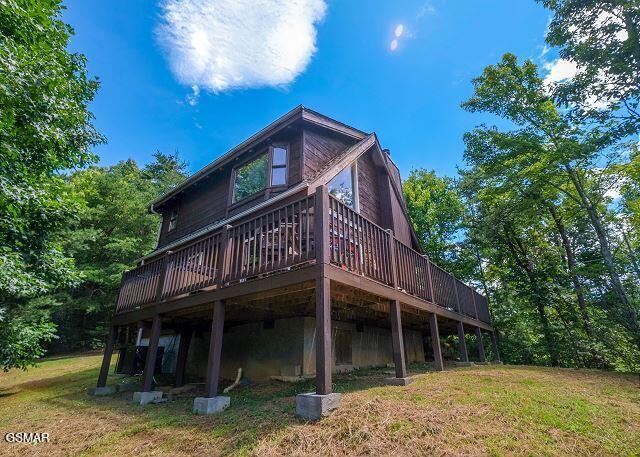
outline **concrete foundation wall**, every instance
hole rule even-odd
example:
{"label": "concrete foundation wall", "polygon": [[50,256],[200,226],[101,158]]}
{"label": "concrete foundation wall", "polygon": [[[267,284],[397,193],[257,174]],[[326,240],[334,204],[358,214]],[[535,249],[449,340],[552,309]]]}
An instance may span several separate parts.
{"label": "concrete foundation wall", "polygon": [[[253,380],[265,380],[272,376],[278,376],[282,374],[282,369],[287,370],[293,367],[302,365],[303,329],[303,318],[291,318],[287,319],[274,320],[274,327],[265,329],[262,322],[229,327],[223,336],[221,370],[222,377],[228,379],[235,379],[238,368],[242,368],[244,377]],[[191,344],[187,364],[187,375],[205,378],[210,338],[210,332],[205,332],[200,335],[196,335]]]}
{"label": "concrete foundation wall", "polygon": [[[356,324],[346,322],[332,321],[332,335],[333,371],[345,371],[358,368],[381,366],[393,363],[392,342],[390,329],[368,326],[364,325],[359,333]],[[304,318],[305,331],[304,336],[304,354],[303,375],[315,374],[315,318]],[[352,365],[335,365],[335,358],[335,336],[338,329],[350,331],[352,340]],[[420,332],[404,329],[406,363],[425,362],[422,336]]]}
{"label": "concrete foundation wall", "polygon": [[[254,381],[266,380],[273,376],[315,375],[315,318],[301,317],[275,320],[273,329],[265,329],[263,323],[254,323],[231,327],[223,334],[222,361],[221,374],[224,379],[234,379],[239,368],[243,369],[244,377]],[[368,326],[363,326],[359,332],[355,323],[332,321],[333,359],[333,371],[346,371],[361,367],[384,366],[393,362],[391,335],[390,329]],[[187,375],[191,378],[205,378],[210,338],[209,332],[194,335],[189,352],[187,364]],[[406,363],[425,361],[422,336],[420,332],[404,329]],[[351,364],[335,364],[335,350],[336,334],[339,330],[350,334],[351,342]]]}

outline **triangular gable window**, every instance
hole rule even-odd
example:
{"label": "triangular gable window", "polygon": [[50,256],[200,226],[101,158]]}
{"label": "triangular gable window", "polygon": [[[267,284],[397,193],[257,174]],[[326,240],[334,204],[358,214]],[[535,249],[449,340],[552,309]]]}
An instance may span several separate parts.
{"label": "triangular gable window", "polygon": [[346,167],[331,180],[328,184],[328,190],[331,195],[353,209],[358,210],[357,174],[357,170],[356,161],[354,163]]}

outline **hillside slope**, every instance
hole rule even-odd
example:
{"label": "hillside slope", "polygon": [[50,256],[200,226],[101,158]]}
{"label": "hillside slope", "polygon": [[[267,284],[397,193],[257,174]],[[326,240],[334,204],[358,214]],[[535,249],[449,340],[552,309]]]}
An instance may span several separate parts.
{"label": "hillside slope", "polygon": [[87,394],[96,379],[100,356],[91,354],[42,361],[40,366],[27,372],[15,371],[0,374],[0,432],[30,431],[49,432],[53,442],[34,445],[0,443],[0,455],[69,455],[135,455],[304,454],[346,454],[529,455],[640,455],[640,389],[637,377],[597,371],[507,366],[491,366],[454,369],[438,373],[425,371],[427,367],[412,367],[417,380],[408,387],[382,387],[383,370],[370,370],[336,378],[336,390],[344,393],[343,406],[331,416],[316,424],[300,422],[294,417],[295,393],[312,390],[312,382],[293,385],[269,383],[232,391],[232,407],[217,417],[199,417],[191,413],[193,391],[164,404],[141,407],[130,404],[131,393],[123,393],[107,398],[95,398]]}

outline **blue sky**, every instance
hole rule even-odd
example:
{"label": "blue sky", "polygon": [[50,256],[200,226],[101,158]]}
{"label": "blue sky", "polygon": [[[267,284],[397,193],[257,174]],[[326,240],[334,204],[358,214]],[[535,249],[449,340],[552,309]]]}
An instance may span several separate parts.
{"label": "blue sky", "polygon": [[[562,73],[563,67],[553,68],[552,52],[543,56],[544,36],[549,14],[534,0],[447,0],[392,2],[297,0],[297,8],[277,0],[259,0],[242,10],[245,0],[90,1],[68,0],[64,19],[76,30],[70,47],[87,55],[90,74],[100,77],[102,87],[91,106],[99,130],[107,137],[109,143],[96,149],[102,164],[111,164],[129,157],[146,164],[157,149],[166,152],[178,150],[194,172],[296,105],[302,104],[360,129],[377,133],[383,146],[389,148],[404,177],[414,168],[434,169],[440,174],[455,175],[457,165],[462,164],[463,133],[481,122],[493,123],[493,119],[462,111],[459,104],[471,95],[471,79],[508,51],[542,64],[548,61],[549,70]],[[390,50],[398,24],[404,25],[395,50]]]}

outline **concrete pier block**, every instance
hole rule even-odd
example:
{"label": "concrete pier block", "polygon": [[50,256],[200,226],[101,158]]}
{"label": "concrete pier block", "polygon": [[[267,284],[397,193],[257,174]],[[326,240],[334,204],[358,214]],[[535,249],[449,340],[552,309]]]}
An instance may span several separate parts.
{"label": "concrete pier block", "polygon": [[230,406],[230,397],[224,396],[216,396],[214,397],[196,397],[194,400],[194,412],[197,414],[204,414],[206,415],[219,413]]}
{"label": "concrete pier block", "polygon": [[491,363],[486,361],[484,362],[473,362],[477,365],[490,365]]}
{"label": "concrete pier block", "polygon": [[133,397],[133,403],[137,403],[141,405],[145,405],[150,403],[154,403],[162,399],[163,393],[162,391],[150,391],[146,392],[134,392]]}
{"label": "concrete pier block", "polygon": [[94,396],[105,396],[113,394],[116,392],[116,387],[110,386],[106,386],[104,387],[96,387],[92,392]]}
{"label": "concrete pier block", "polygon": [[314,421],[319,420],[323,417],[329,415],[330,411],[339,407],[341,403],[341,394],[337,393],[333,393],[325,395],[321,395],[314,393],[308,393],[304,394],[300,394],[296,396],[296,415],[301,418]]}
{"label": "concrete pier block", "polygon": [[384,378],[384,384],[386,385],[399,386],[405,386],[411,384],[414,380],[410,377],[399,378],[395,377]]}

